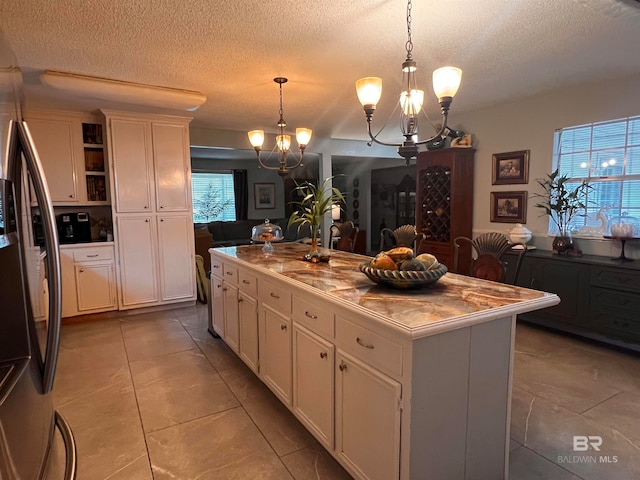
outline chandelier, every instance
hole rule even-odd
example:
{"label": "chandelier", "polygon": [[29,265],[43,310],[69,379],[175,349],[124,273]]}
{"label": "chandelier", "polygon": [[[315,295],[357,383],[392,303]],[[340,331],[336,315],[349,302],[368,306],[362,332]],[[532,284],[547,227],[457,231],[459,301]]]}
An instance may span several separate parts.
{"label": "chandelier", "polygon": [[[290,170],[302,165],[304,151],[309,142],[312,135],[312,130],[307,128],[296,128],[296,140],[298,144],[299,152],[297,155],[290,151],[291,141],[291,136],[285,133],[286,122],[283,117],[283,104],[282,85],[289,80],[283,77],[275,77],[274,82],[279,84],[280,98],[279,118],[277,125],[279,129],[279,133],[276,137],[276,145],[273,150],[265,160],[262,159],[261,153],[264,140],[264,130],[253,130],[248,132],[248,136],[251,144],[256,151],[259,163],[261,167],[271,170],[276,170],[279,175],[283,177],[289,174]],[[277,149],[277,165],[270,165],[271,160]],[[289,164],[290,159],[293,161]]]}
{"label": "chandelier", "polygon": [[424,97],[424,91],[417,88],[416,77],[416,64],[412,56],[413,45],[412,41],[411,18],[412,1],[408,0],[406,16],[408,39],[406,43],[406,60],[402,63],[403,81],[403,90],[400,95],[399,104],[401,108],[401,125],[402,133],[405,138],[402,143],[388,143],[378,140],[377,136],[385,127],[380,130],[377,135],[372,135],[371,126],[372,118],[381,95],[382,89],[382,79],[378,77],[365,77],[356,81],[356,89],[359,100],[364,107],[370,140],[368,146],[374,142],[382,145],[398,147],[398,154],[406,160],[408,167],[410,159],[415,158],[418,153],[418,147],[450,136],[455,138],[458,134],[450,129],[447,124],[449,108],[460,84],[462,72],[459,68],[450,66],[439,68],[433,72],[433,87],[441,108],[442,124],[436,134],[426,140],[418,141],[418,115],[422,109]]}

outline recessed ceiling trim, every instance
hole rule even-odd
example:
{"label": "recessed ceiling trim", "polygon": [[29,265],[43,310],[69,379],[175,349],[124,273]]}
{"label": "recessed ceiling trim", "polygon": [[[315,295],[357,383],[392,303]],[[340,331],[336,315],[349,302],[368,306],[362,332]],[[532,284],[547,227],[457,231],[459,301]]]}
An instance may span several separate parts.
{"label": "recessed ceiling trim", "polygon": [[206,96],[199,92],[193,91],[146,85],[121,81],[54,71],[46,71],[41,74],[40,79],[43,85],[70,93],[74,95],[145,106],[192,111],[197,110],[206,100]]}

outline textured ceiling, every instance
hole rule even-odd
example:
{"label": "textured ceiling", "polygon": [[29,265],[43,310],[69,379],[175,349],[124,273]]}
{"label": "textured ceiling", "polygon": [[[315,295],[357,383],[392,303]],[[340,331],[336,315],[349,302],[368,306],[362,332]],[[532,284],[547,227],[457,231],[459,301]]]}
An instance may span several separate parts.
{"label": "textured ceiling", "polygon": [[[278,108],[278,87],[272,80],[276,75],[290,78],[284,89],[284,111],[289,127],[307,126],[323,137],[365,139],[364,115],[355,95],[354,81],[363,76],[381,76],[384,80],[383,98],[373,123],[383,123],[391,114],[397,101],[406,36],[404,0],[318,0],[312,1],[232,0],[0,0],[0,26],[10,41],[26,76],[27,104],[60,108],[97,108],[106,106],[94,100],[64,97],[39,83],[39,73],[47,69],[152,85],[199,91],[209,100],[193,114],[197,126],[238,130],[261,128],[274,132]],[[559,87],[640,72],[640,8],[637,0],[430,0],[415,0],[413,7],[414,57],[418,63],[421,84],[434,104],[429,75],[437,67],[449,64],[463,68],[462,86],[452,105],[451,124],[455,125],[456,111],[466,111]]]}

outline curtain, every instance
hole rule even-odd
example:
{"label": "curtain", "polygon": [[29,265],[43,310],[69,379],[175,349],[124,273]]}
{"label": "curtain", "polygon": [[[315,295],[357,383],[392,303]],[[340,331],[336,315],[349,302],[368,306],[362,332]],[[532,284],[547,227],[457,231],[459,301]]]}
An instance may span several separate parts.
{"label": "curtain", "polygon": [[233,170],[233,174],[235,193],[235,198],[236,220],[243,220],[247,219],[248,213],[248,191],[247,170]]}

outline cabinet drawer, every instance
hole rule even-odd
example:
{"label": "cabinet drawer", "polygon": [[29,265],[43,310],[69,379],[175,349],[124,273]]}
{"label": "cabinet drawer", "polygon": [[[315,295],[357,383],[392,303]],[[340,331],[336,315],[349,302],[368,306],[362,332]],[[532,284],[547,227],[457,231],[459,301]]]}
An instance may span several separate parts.
{"label": "cabinet drawer", "polygon": [[593,328],[604,333],[610,333],[616,336],[629,340],[640,341],[640,321],[637,317],[637,313],[626,312],[622,311],[617,312],[613,312],[609,309],[601,308],[591,312],[590,319]]}
{"label": "cabinet drawer", "polygon": [[293,296],[293,319],[297,322],[304,325],[314,332],[326,338],[332,339],[334,335],[334,314],[326,309],[312,303],[297,296]]}
{"label": "cabinet drawer", "polygon": [[234,266],[229,265],[225,263],[223,266],[223,278],[228,282],[234,285],[237,285],[238,279],[238,268]]}
{"label": "cabinet drawer", "polygon": [[636,312],[640,311],[640,294],[636,294],[628,292],[592,287],[590,291],[591,291],[590,299],[591,311],[600,309],[610,311],[615,311],[615,309],[623,309]]}
{"label": "cabinet drawer", "polygon": [[217,275],[215,276],[222,277],[223,275],[223,265],[222,261],[218,258],[216,257],[212,257],[211,262],[211,271],[212,275]]}
{"label": "cabinet drawer", "polygon": [[113,259],[113,249],[109,247],[104,247],[102,248],[96,248],[78,249],[73,251],[73,256],[74,262],[98,261],[111,260]]}
{"label": "cabinet drawer", "polygon": [[270,306],[279,312],[286,315],[290,315],[292,310],[291,306],[292,302],[292,296],[285,286],[266,280],[260,280],[258,292],[261,302]]}
{"label": "cabinet drawer", "polygon": [[640,291],[640,272],[620,269],[592,266],[591,269],[591,286],[600,286],[618,288],[629,290]]}
{"label": "cabinet drawer", "polygon": [[239,281],[238,284],[241,290],[242,291],[255,297],[257,294],[257,278],[245,270],[239,269],[238,272],[238,277]]}
{"label": "cabinet drawer", "polygon": [[398,376],[402,376],[402,346],[386,338],[379,334],[355,324],[339,316],[336,322],[336,343],[340,344],[344,350],[362,360],[368,364],[393,375]]}

